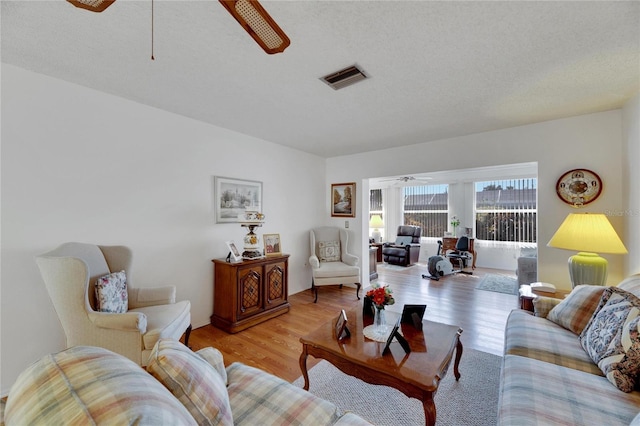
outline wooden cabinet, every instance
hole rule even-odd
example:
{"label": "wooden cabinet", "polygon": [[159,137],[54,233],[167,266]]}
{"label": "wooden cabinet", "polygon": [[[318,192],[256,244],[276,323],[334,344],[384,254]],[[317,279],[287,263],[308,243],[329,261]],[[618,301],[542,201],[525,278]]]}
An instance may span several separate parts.
{"label": "wooden cabinet", "polygon": [[378,249],[376,253],[376,260],[378,263],[382,263],[383,262],[383,258],[382,251],[383,243],[370,243],[370,247],[377,247]]}
{"label": "wooden cabinet", "polygon": [[[442,242],[443,242],[441,255],[445,256],[448,250],[455,250],[456,245],[459,238],[453,237],[443,237]],[[473,255],[472,264],[472,269],[476,269],[476,261],[477,255],[474,246],[474,239],[469,237],[469,252]]]}
{"label": "wooden cabinet", "polygon": [[213,313],[210,319],[211,324],[230,333],[235,333],[289,311],[290,306],[288,302],[288,255],[281,255],[255,260],[250,260],[234,263],[228,262],[224,259],[214,259],[214,280]]}
{"label": "wooden cabinet", "polygon": [[369,279],[370,281],[378,278],[377,267],[377,253],[382,250],[379,247],[371,246],[369,248]]}

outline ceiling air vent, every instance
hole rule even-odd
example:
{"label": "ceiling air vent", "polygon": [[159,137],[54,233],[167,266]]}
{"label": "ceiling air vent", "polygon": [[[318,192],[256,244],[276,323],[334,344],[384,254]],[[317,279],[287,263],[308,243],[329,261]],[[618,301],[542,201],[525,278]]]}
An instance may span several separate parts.
{"label": "ceiling air vent", "polygon": [[322,77],[321,80],[327,84],[335,90],[343,88],[353,84],[359,81],[366,79],[367,77],[364,72],[354,65],[326,76]]}

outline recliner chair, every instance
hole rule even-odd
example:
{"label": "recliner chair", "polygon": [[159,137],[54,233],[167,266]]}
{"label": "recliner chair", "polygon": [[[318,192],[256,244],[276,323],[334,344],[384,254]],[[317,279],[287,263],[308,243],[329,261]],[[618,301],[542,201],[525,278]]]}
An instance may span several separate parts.
{"label": "recliner chair", "polygon": [[419,261],[421,233],[421,227],[408,225],[400,225],[398,229],[395,243],[385,243],[382,249],[383,261],[387,263],[403,266],[409,266]]}

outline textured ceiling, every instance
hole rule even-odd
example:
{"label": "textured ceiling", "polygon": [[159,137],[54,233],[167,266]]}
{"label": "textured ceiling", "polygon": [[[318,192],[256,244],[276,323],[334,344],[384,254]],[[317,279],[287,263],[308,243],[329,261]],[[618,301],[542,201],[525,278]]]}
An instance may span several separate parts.
{"label": "textured ceiling", "polygon": [[[97,14],[76,8],[66,1],[2,1],[2,62],[13,65],[277,143],[326,157],[407,145],[616,108],[640,91],[640,2],[611,1],[462,2],[454,1],[264,1],[260,2],[291,39],[291,46],[281,54],[267,56],[218,1],[154,1],[154,62],[151,58],[151,1],[118,0],[104,12]],[[336,92],[318,78],[357,63],[371,78]]]}

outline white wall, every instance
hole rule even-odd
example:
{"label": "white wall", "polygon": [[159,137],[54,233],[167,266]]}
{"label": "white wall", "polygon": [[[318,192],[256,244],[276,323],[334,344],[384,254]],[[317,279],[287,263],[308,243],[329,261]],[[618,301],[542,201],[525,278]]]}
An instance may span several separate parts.
{"label": "white wall", "polygon": [[640,123],[640,93],[626,104],[623,110],[623,167],[624,175],[622,189],[624,204],[624,210],[620,212],[611,212],[612,215],[621,215],[625,221],[626,225],[624,234],[622,238],[630,254],[625,259],[625,275],[640,273],[640,169]]}
{"label": "white wall", "polygon": [[[354,181],[360,182],[357,211],[367,208],[368,177],[403,175],[415,173],[464,169],[517,163],[538,162],[538,194],[539,280],[555,283],[558,288],[570,288],[567,260],[574,252],[549,248],[545,245],[567,215],[575,210],[561,201],[555,194],[556,179],[564,172],[574,168],[586,168],[596,171],[604,181],[604,191],[597,201],[580,210],[584,212],[602,212],[624,208],[624,203],[621,190],[622,180],[622,110],[616,110],[552,121],[398,148],[327,159],[327,183]],[[608,283],[615,284],[624,276],[623,263],[625,256],[613,255],[602,255],[610,261]],[[366,244],[367,226],[359,219],[354,229],[360,229],[363,237],[359,239],[358,253]],[[623,228],[624,218],[611,217],[611,222],[621,236]],[[482,250],[478,248],[478,266],[483,266]],[[638,239],[636,235],[628,237]]]}
{"label": "white wall", "polygon": [[35,256],[68,241],[129,245],[133,249],[135,270],[132,279],[138,286],[177,284],[178,299],[189,299],[192,304],[192,322],[195,328],[207,324],[212,313],[212,259],[226,256],[225,240],[241,241],[247,230],[235,224],[216,224],[212,214],[212,176],[216,175],[262,181],[266,223],[259,233],[280,233],[284,252],[290,253],[290,294],[309,288],[311,283],[308,267],[308,228],[325,223],[325,193],[325,160],[321,158],[57,80],[2,64],[2,169],[1,372],[0,393],[4,396],[20,371],[44,354],[64,348],[64,336],[34,260]]}

